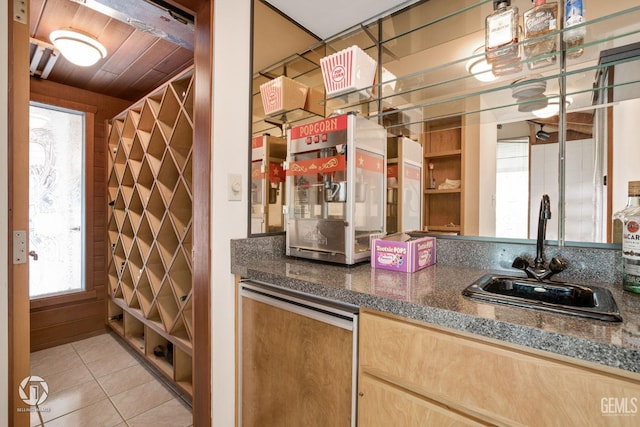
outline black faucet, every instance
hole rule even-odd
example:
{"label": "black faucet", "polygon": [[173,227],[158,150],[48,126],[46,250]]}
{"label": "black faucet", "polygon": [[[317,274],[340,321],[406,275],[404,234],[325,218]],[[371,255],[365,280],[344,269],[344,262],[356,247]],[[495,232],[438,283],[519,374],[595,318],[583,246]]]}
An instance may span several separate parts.
{"label": "black faucet", "polygon": [[544,244],[546,233],[546,228],[547,220],[551,218],[550,200],[548,195],[544,194],[541,201],[538,222],[538,231],[536,249],[536,257],[533,266],[527,260],[522,257],[518,257],[512,262],[512,267],[522,270],[526,273],[528,277],[541,281],[549,278],[553,275],[562,271],[566,268],[566,263],[561,257],[553,257],[548,266],[545,266],[544,253]]}

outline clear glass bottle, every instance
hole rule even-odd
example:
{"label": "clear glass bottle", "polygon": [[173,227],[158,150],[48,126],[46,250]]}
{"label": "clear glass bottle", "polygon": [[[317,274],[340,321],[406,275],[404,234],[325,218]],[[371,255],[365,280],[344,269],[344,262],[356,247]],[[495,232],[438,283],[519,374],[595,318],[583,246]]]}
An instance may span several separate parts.
{"label": "clear glass bottle", "polygon": [[573,29],[570,28],[584,22],[585,18],[584,0],[566,0],[565,4],[564,27],[565,28],[564,37],[565,45],[567,49],[567,58],[576,58],[582,55],[584,50],[583,48],[572,49],[583,44],[586,33],[586,27],[583,25]]}
{"label": "clear glass bottle", "polygon": [[629,181],[628,186],[628,198],[627,205],[621,210],[613,214],[612,219],[612,243],[617,244],[622,244],[623,240],[623,232],[624,218],[627,211],[631,211],[635,208],[640,207],[640,181]]}
{"label": "clear glass bottle", "polygon": [[494,12],[486,17],[485,28],[485,50],[487,62],[492,65],[493,72],[496,76],[517,72],[521,70],[520,58],[520,47],[518,44],[518,25],[519,15],[518,8],[511,5],[510,0],[493,0]]}
{"label": "clear glass bottle", "polygon": [[[623,267],[623,288],[624,290],[640,294],[640,206],[631,206],[623,210],[622,219],[622,245]],[[631,181],[629,184],[629,199],[640,197],[640,181]],[[635,199],[632,203],[638,203]]]}
{"label": "clear glass bottle", "polygon": [[[528,68],[532,70],[554,64],[556,61],[556,57],[555,53],[557,44],[557,35],[542,36],[558,29],[558,3],[548,3],[544,0],[535,0],[534,7],[524,13],[523,17],[524,23],[524,54],[525,58],[531,60],[527,62]],[[531,39],[536,39],[527,43],[526,41]]]}
{"label": "clear glass bottle", "polygon": [[623,288],[624,290],[640,294],[640,206],[626,213],[625,218],[623,234]]}

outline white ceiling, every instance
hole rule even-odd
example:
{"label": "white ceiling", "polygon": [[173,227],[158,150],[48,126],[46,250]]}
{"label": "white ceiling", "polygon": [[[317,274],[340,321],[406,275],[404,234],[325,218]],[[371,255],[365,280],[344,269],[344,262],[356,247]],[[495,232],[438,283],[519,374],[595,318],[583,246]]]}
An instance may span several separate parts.
{"label": "white ceiling", "polygon": [[264,0],[280,11],[323,40],[327,39],[359,24],[379,16],[405,7],[416,2],[417,0],[301,0]]}

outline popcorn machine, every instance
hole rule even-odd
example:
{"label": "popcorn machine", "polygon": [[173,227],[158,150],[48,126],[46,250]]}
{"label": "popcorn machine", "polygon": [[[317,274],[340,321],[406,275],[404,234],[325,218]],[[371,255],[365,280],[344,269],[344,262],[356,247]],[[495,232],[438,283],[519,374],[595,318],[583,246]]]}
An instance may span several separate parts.
{"label": "popcorn machine", "polygon": [[410,231],[421,230],[422,216],[422,165],[423,157],[421,144],[406,137],[394,137],[388,138],[387,151],[388,158],[387,179],[387,212],[386,229],[387,233],[406,232]]}
{"label": "popcorn machine", "polygon": [[370,239],[385,233],[386,132],[383,127],[351,112],[291,128],[288,133],[288,147],[286,168],[286,205],[285,209],[286,243],[286,255],[345,264],[353,264],[370,259]]}
{"label": "popcorn machine", "polygon": [[285,175],[282,165],[286,157],[286,139],[267,135],[261,135],[252,138],[252,147],[251,158],[252,162],[251,173],[251,233],[255,234],[284,231],[283,215]]}

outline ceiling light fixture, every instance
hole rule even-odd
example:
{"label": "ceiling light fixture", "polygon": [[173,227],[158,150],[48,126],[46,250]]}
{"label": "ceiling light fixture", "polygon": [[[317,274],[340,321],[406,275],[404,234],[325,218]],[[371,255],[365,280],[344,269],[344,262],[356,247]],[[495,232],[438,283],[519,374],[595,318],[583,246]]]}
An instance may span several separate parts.
{"label": "ceiling light fixture", "polygon": [[[548,97],[548,102],[546,107],[531,111],[536,117],[543,118],[548,118],[556,115],[559,111],[560,98],[558,96]],[[565,97],[565,104],[567,108],[574,100],[570,97]]]}
{"label": "ceiling light fixture", "polygon": [[541,125],[540,129],[536,134],[536,138],[540,140],[545,141],[549,140],[550,136],[551,135],[547,132],[543,130],[544,126],[545,125]]}
{"label": "ceiling light fixture", "polygon": [[76,65],[85,67],[92,66],[100,60],[106,57],[107,53],[106,49],[100,42],[90,35],[74,30],[66,29],[52,31],[49,38],[53,44],[61,53],[69,61]]}
{"label": "ceiling light fixture", "polygon": [[492,67],[486,60],[484,53],[485,50],[484,45],[479,47],[474,50],[473,55],[466,63],[466,68],[467,72],[474,76],[478,80],[484,82],[490,82],[496,80],[497,78],[492,71]]}
{"label": "ceiling light fixture", "polygon": [[547,83],[541,74],[533,74],[513,81],[511,85],[512,97],[518,100],[527,99],[531,99],[542,96],[546,89]]}

